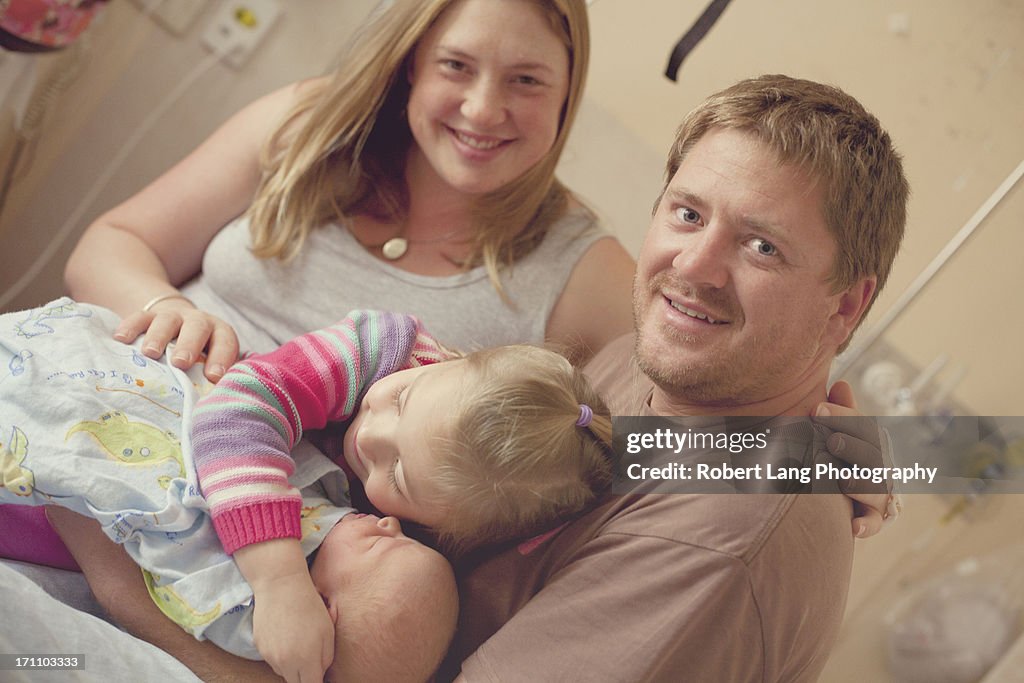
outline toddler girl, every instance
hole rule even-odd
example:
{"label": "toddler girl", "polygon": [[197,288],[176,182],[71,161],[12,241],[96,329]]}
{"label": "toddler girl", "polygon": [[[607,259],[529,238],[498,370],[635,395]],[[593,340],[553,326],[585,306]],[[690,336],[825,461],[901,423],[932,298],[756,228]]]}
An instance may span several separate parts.
{"label": "toddler girl", "polygon": [[299,547],[301,496],[287,481],[294,468],[289,452],[307,431],[328,429],[328,436],[341,436],[341,453],[331,453],[378,511],[424,525],[435,531],[443,547],[456,551],[544,531],[582,508],[610,483],[613,468],[610,415],[578,370],[557,353],[530,346],[507,346],[459,356],[441,347],[411,316],[358,310],[333,326],[294,339],[273,352],[238,362],[194,409],[191,435],[199,482],[225,550],[233,556],[255,593],[255,643],[288,643],[327,615],[309,579]]}

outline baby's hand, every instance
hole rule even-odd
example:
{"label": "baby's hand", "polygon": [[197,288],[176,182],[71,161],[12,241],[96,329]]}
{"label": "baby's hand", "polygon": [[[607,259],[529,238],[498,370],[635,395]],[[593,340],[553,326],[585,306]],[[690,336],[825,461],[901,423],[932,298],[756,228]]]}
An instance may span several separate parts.
{"label": "baby's hand", "polygon": [[254,642],[261,655],[277,674],[291,683],[321,682],[334,657],[334,626],[323,600],[315,588],[307,572],[279,578],[259,589],[255,589]]}

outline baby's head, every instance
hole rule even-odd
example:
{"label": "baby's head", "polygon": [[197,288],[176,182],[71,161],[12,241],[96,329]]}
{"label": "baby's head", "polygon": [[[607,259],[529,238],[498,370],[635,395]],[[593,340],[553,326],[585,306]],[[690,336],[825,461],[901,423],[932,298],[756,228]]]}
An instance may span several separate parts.
{"label": "baby's head", "polygon": [[310,571],[314,584],[324,598],[335,627],[335,658],[326,676],[326,681],[374,681],[417,682],[428,680],[439,666],[454,633],[458,612],[458,594],[451,566],[439,553],[403,534],[398,520],[392,517],[351,514],[343,518],[328,534],[317,553]]}
{"label": "baby's head", "polygon": [[542,531],[568,515],[579,511],[610,483],[613,469],[610,413],[580,372],[559,354],[537,347],[522,345],[483,350],[455,360],[399,372],[378,381],[369,390],[346,435],[343,453],[364,486],[367,497],[378,510],[431,527],[447,549],[460,550]]}

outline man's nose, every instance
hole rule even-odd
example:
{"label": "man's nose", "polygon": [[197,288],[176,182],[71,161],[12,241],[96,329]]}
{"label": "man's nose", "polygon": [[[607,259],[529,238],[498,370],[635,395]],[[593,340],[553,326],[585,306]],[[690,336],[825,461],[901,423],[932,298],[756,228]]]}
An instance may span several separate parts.
{"label": "man's nose", "polygon": [[681,236],[678,252],[672,262],[672,266],[685,281],[695,287],[724,288],[729,280],[729,260],[732,255],[732,243],[727,235],[713,229],[706,228],[702,230]]}
{"label": "man's nose", "polygon": [[468,122],[480,129],[485,130],[503,123],[507,115],[506,107],[505,94],[500,84],[489,78],[480,77],[465,92],[461,112]]}

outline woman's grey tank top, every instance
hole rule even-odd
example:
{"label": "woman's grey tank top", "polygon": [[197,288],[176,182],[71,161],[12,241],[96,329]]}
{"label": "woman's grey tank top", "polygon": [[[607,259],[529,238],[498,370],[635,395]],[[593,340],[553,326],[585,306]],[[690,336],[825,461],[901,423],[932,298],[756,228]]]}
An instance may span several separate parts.
{"label": "woman's grey tank top", "polygon": [[227,225],[213,238],[204,255],[202,273],[182,290],[198,307],[219,316],[235,328],[243,351],[265,352],[302,333],[332,324],[352,309],[376,309],[403,312],[418,316],[432,333],[450,347],[466,351],[505,344],[543,342],[548,318],[579,259],[595,241],[608,235],[585,209],[575,208],[555,224],[538,247],[500,275],[513,308],[502,301],[481,266],[457,275],[436,277],[408,273],[367,253],[346,228],[332,223],[312,233],[297,258],[285,264],[276,259],[260,259],[251,255],[249,221],[243,217]]}

